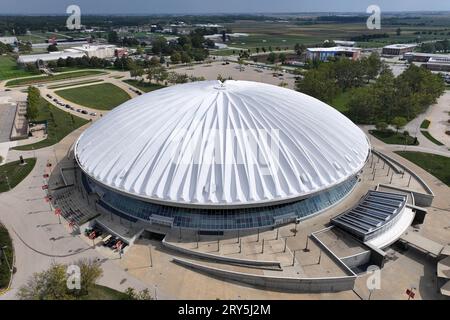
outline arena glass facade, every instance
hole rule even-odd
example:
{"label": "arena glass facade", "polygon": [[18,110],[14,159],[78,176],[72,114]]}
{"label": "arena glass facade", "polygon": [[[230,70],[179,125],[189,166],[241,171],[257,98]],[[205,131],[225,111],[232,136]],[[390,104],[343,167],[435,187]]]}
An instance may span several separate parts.
{"label": "arena glass facade", "polygon": [[273,205],[263,207],[230,209],[220,209],[186,208],[161,205],[133,198],[112,190],[101,185],[82,173],[82,182],[85,189],[90,193],[96,193],[99,197],[98,205],[110,212],[133,222],[140,220],[146,222],[153,222],[161,217],[171,223],[171,227],[192,229],[208,231],[222,231],[244,229],[268,228],[276,225],[294,221],[296,219],[304,219],[314,215],[330,207],[346,197],[353,189],[358,180],[358,176],[353,176],[342,183],[322,192],[305,199],[290,203]]}

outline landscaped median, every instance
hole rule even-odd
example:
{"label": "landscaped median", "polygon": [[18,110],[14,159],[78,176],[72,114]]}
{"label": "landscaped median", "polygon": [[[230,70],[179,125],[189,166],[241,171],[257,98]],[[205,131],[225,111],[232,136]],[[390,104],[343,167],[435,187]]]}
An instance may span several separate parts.
{"label": "landscaped median", "polygon": [[450,186],[450,157],[446,157],[444,156],[427,153],[406,151],[394,151],[396,153],[417,165],[425,170],[440,180],[448,186]]}
{"label": "landscaped median", "polygon": [[66,89],[55,91],[57,95],[67,100],[80,105],[94,109],[101,110],[110,110],[126,101],[130,99],[130,96],[122,89],[110,83],[99,84],[86,86]]}
{"label": "landscaped median", "polygon": [[164,88],[165,86],[160,84],[156,84],[148,82],[141,81],[131,79],[122,81],[144,92],[150,92],[159,89]]}
{"label": "landscaped median", "polygon": [[417,145],[419,144],[418,139],[411,136],[407,133],[402,133],[387,129],[388,130],[369,130],[369,133],[378,139],[382,141],[387,144],[406,145]]}
{"label": "landscaped median", "polygon": [[99,75],[107,74],[107,72],[96,70],[84,70],[78,71],[61,73],[54,75],[46,75],[31,77],[22,78],[18,79],[11,80],[6,83],[6,87],[21,86],[35,85],[36,84],[51,82],[66,80],[83,77]]}
{"label": "landscaped median", "polygon": [[0,193],[8,191],[12,189],[17,185],[24,179],[27,177],[34,167],[36,162],[36,158],[28,158],[24,160],[24,164],[21,164],[19,160],[12,162],[10,162],[0,166]]}
{"label": "landscaped median", "polygon": [[421,133],[429,140],[433,143],[439,146],[441,146],[444,144],[442,143],[433,137],[429,132],[425,130],[421,130]]}

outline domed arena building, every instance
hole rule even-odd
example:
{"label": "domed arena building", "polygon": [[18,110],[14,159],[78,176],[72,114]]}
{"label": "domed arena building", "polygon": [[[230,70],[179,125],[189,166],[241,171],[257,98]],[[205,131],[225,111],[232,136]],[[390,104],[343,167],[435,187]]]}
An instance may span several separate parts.
{"label": "domed arena building", "polygon": [[133,221],[140,221],[173,227],[218,232],[233,230],[268,228],[313,216],[336,204],[350,194],[358,181],[358,176],[370,155],[370,144],[364,132],[335,109],[316,99],[292,90],[262,83],[228,80],[223,83],[219,81],[205,81],[173,86],[144,94],[121,105],[96,122],[79,137],[73,148],[75,159],[82,172],[82,185],[87,191],[98,195],[97,205],[108,211]]}

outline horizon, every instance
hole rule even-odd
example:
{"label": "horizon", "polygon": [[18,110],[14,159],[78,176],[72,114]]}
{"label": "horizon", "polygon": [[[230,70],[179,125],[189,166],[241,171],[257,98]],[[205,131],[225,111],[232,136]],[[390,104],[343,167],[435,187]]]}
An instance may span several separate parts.
{"label": "horizon", "polygon": [[[246,12],[202,12],[180,13],[163,12],[159,13],[83,13],[87,16],[213,16],[246,15],[262,16],[269,15],[292,15],[290,16],[306,14],[327,14],[331,15],[338,14],[365,15],[370,15],[364,11],[317,11],[279,12]],[[421,13],[443,15],[450,14],[450,9],[448,10],[386,10],[381,14],[417,14]],[[28,13],[9,12],[5,13],[0,13],[0,16],[60,16],[65,17],[69,14],[63,13],[56,13],[44,12]]]}
{"label": "horizon", "polygon": [[66,8],[70,5],[79,5],[82,13],[88,15],[206,15],[229,14],[291,14],[332,13],[365,13],[367,8],[371,5],[378,5],[383,12],[401,13],[414,12],[437,12],[450,11],[450,1],[442,0],[430,0],[425,3],[419,0],[410,0],[407,4],[400,0],[379,0],[375,3],[371,0],[342,0],[338,2],[326,0],[280,0],[275,3],[269,0],[228,0],[226,4],[216,0],[130,0],[126,3],[117,1],[105,0],[98,0],[94,2],[87,0],[2,0],[2,15],[66,15]]}

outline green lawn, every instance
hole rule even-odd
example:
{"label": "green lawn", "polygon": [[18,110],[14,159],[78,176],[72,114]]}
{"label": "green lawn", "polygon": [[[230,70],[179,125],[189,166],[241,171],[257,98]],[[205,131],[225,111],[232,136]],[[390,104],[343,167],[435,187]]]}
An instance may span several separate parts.
{"label": "green lawn", "polygon": [[19,160],[13,162],[7,163],[1,166],[0,167],[0,193],[2,192],[9,191],[10,187],[12,189],[17,185],[24,179],[26,178],[28,174],[32,171],[36,162],[36,158],[29,158],[24,160],[26,164],[21,165]]}
{"label": "green lawn", "polygon": [[143,82],[136,80],[125,80],[122,82],[124,82],[144,92],[148,92],[163,88],[166,87],[163,85],[145,82]]}
{"label": "green lawn", "polygon": [[105,74],[105,71],[91,70],[85,70],[83,71],[77,71],[73,72],[61,73],[55,75],[49,76],[46,75],[27,78],[17,79],[9,81],[6,84],[7,87],[16,86],[21,86],[37,84],[49,82],[59,81],[72,79],[82,77],[98,75]]}
{"label": "green lawn", "polygon": [[[7,230],[4,226],[0,224],[0,247],[7,246],[3,251],[5,256],[2,253],[0,259],[1,264],[0,265],[0,290],[4,289],[8,286],[11,276],[11,272],[8,267],[9,262],[9,266],[12,266],[13,260],[13,250],[12,243],[11,239]],[[6,264],[5,255],[6,256],[7,262]]]}
{"label": "green lawn", "polygon": [[422,130],[421,129],[421,133],[429,140],[435,144],[440,146],[444,144],[442,143],[433,137],[428,131]]}
{"label": "green lawn", "polygon": [[408,145],[417,145],[419,144],[417,140],[415,138],[408,135],[406,137],[402,132],[396,133],[395,131],[389,130],[384,131],[374,130],[370,130],[369,133],[373,135],[373,136],[387,144]]}
{"label": "green lawn", "polygon": [[7,79],[23,77],[29,76],[33,76],[33,74],[22,69],[18,67],[16,62],[15,59],[9,56],[0,56],[0,80],[7,80]]}
{"label": "green lawn", "polygon": [[69,83],[71,84],[66,83],[57,85],[48,86],[48,89],[56,89],[68,87],[82,85],[87,84],[91,84],[105,81],[102,79],[93,79],[91,80],[80,81],[74,82]]}
{"label": "green lawn", "polygon": [[433,175],[444,183],[448,186],[450,186],[450,158],[448,157],[426,153],[417,152],[401,151],[396,151],[396,153],[414,163]]}
{"label": "green lawn", "polygon": [[128,300],[129,298],[126,294],[108,287],[103,286],[99,285],[95,285],[90,291],[88,295],[86,297],[82,297],[83,300]]}
{"label": "green lawn", "polygon": [[130,99],[130,96],[120,88],[110,83],[101,84],[61,90],[54,92],[58,95],[65,99],[80,105],[99,110],[110,110]]}
{"label": "green lawn", "polygon": [[50,146],[57,143],[74,130],[80,127],[88,122],[88,120],[75,116],[56,107],[47,102],[45,99],[41,98],[41,102],[38,107],[38,116],[36,121],[48,121],[48,132],[47,139],[41,141],[33,144],[14,147],[15,150],[28,150],[37,149]]}
{"label": "green lawn", "polygon": [[428,129],[429,125],[430,125],[430,121],[427,119],[423,120],[423,121],[420,126],[421,129]]}

